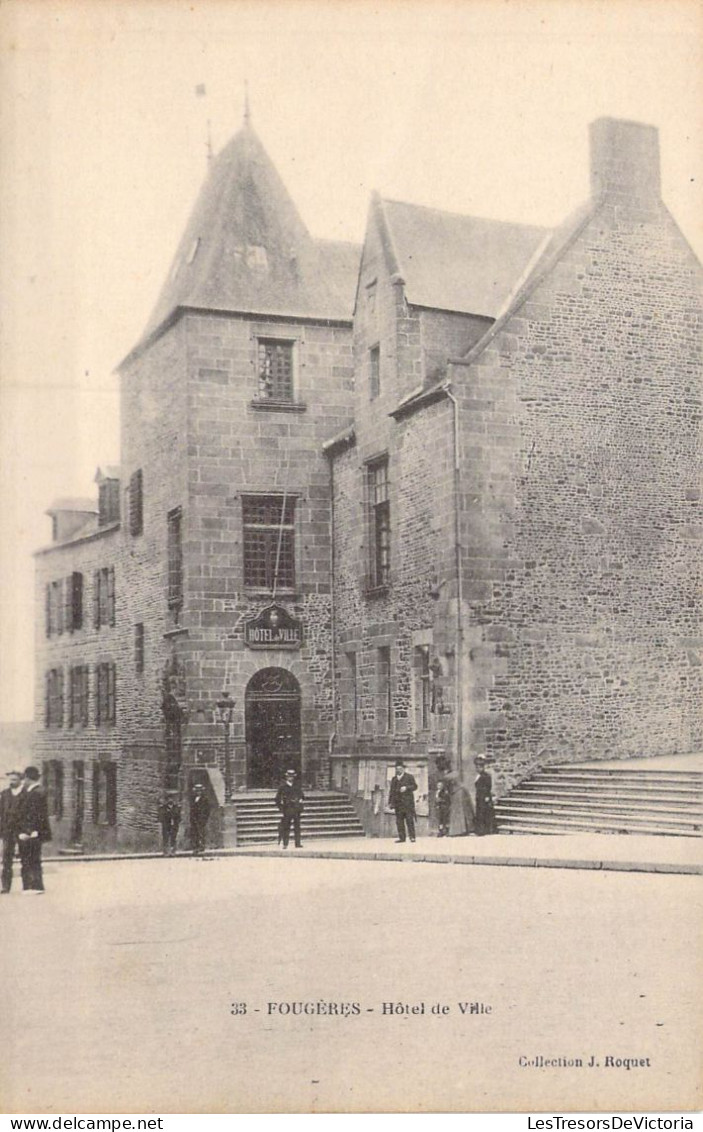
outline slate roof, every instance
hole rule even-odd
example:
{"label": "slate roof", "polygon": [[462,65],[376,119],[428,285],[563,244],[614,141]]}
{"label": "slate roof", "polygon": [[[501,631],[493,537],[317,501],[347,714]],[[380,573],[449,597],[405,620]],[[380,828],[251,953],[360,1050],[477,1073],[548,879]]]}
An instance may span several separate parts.
{"label": "slate roof", "polygon": [[172,267],[135,354],[181,309],[191,309],[351,321],[361,248],[354,244],[314,239],[306,228],[281,179],[250,124],[246,123],[213,161],[178,248]]}
{"label": "slate roof", "polygon": [[379,204],[397,268],[405,282],[405,297],[411,305],[496,318],[549,233],[545,228],[471,217],[383,198]]}

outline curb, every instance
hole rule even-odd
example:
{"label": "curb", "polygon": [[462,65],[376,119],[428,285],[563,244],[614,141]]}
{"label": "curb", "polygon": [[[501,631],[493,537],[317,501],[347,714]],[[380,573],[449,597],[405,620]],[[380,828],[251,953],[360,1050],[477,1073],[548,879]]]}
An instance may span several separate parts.
{"label": "curb", "polygon": [[[413,854],[390,851],[355,851],[314,849],[290,851],[275,847],[243,848],[208,850],[202,859],[212,859],[218,857],[242,857],[400,862],[502,867],[565,869],[688,875],[703,875],[703,864],[583,859],[499,856],[454,855],[417,852]],[[164,859],[160,852],[129,854],[87,855],[44,857],[44,863],[88,863],[131,860],[149,860]],[[192,853],[178,852],[176,858],[194,859]]]}

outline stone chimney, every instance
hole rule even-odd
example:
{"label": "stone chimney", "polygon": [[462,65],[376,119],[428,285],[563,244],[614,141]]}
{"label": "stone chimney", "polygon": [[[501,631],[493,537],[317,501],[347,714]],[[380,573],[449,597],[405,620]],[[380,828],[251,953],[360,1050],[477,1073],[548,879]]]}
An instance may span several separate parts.
{"label": "stone chimney", "polygon": [[591,190],[594,198],[606,194],[623,205],[629,202],[640,206],[657,202],[660,198],[660,171],[658,131],[655,127],[636,122],[610,118],[600,118],[590,124],[591,172]]}

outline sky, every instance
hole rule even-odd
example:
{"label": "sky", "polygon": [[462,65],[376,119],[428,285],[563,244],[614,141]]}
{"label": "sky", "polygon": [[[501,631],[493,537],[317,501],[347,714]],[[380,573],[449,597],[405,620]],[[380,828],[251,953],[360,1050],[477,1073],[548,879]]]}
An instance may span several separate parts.
{"label": "sky", "polygon": [[147,320],[206,172],[208,131],[217,152],[241,125],[246,82],[254,126],[313,235],[362,242],[370,192],[473,215],[555,226],[588,195],[588,122],[603,115],[653,123],[660,131],[663,197],[700,258],[703,253],[703,0],[453,0],[333,0],[254,0],[155,0],[2,0],[0,15],[0,721],[32,718],[33,551],[50,540],[46,507],[60,495],[93,495],[96,467],[119,462],[119,392],[115,368],[136,342]]}

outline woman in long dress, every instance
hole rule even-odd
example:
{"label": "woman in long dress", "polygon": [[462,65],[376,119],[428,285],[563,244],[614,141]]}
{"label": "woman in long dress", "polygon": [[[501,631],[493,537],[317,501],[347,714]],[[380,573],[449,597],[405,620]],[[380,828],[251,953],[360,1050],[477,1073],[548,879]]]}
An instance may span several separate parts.
{"label": "woman in long dress", "polygon": [[477,756],[474,762],[478,772],[475,782],[476,808],[475,815],[475,831],[477,836],[497,833],[497,828],[492,793],[492,777],[486,769],[486,759],[482,756]]}
{"label": "woman in long dress", "polygon": [[450,770],[445,776],[445,780],[449,784],[451,791],[451,801],[449,821],[449,836],[466,836],[474,830],[474,812],[470,795],[463,783],[459,772]]}

